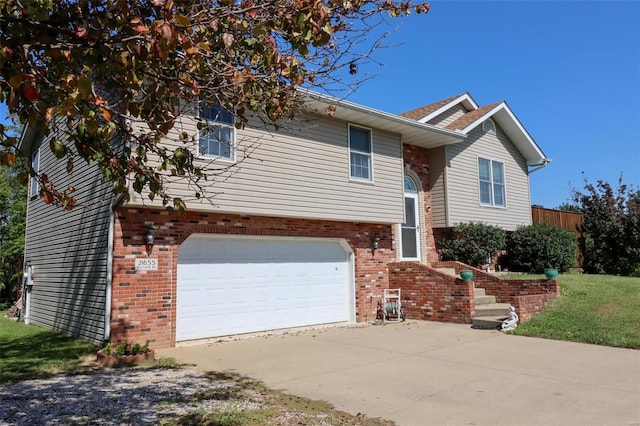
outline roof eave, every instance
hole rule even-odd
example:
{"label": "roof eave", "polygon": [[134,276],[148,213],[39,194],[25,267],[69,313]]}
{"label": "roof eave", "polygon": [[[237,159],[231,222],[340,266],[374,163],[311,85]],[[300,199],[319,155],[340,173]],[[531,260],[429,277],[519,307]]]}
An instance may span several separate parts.
{"label": "roof eave", "polygon": [[462,130],[463,133],[467,134],[483,122],[489,118],[494,119],[516,147],[525,159],[527,166],[535,166],[545,164],[548,159],[542,150],[526,130],[505,102],[501,103],[477,119]]}
{"label": "roof eave", "polygon": [[335,110],[331,115],[332,117],[356,124],[388,131],[401,135],[402,142],[428,149],[458,143],[467,136],[455,131],[440,128],[411,119],[371,108],[351,102],[312,92],[306,92],[306,98],[305,106],[308,111],[327,116],[327,107],[335,105]]}
{"label": "roof eave", "polygon": [[28,122],[23,128],[17,144],[17,150],[23,153],[24,155],[29,156],[31,155],[31,151],[36,132],[35,128]]}
{"label": "roof eave", "polygon": [[454,106],[462,103],[467,109],[471,110],[475,110],[479,108],[478,104],[472,98],[469,93],[464,93],[462,95],[432,112],[418,121],[422,123],[426,123],[436,117],[440,115]]}

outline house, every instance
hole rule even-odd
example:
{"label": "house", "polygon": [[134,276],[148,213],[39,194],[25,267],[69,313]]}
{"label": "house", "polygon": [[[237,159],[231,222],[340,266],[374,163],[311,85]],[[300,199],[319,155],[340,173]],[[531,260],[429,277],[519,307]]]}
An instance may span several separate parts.
{"label": "house", "polygon": [[[401,261],[428,266],[437,264],[436,237],[459,221],[480,220],[513,229],[519,224],[531,224],[528,173],[549,161],[504,101],[480,108],[468,93],[398,115],[317,94],[307,94],[307,114],[274,132],[250,125],[241,130],[233,128],[233,116],[211,106],[197,112],[210,125],[192,146],[202,164],[220,169],[219,177],[210,182],[213,201],[193,198],[194,188],[183,178],[168,179],[173,193],[184,198],[189,211],[182,215],[164,210],[161,205],[133,192],[126,204],[113,194],[94,166],[78,164],[71,175],[65,172],[65,160],[57,160],[48,148],[50,139],[27,128],[19,147],[33,159],[33,167],[63,186],[74,185],[79,205],[69,213],[45,204],[38,196],[37,181],[31,183],[28,204],[25,260],[30,270],[25,301],[25,318],[28,322],[61,330],[99,344],[109,340],[150,341],[154,347],[172,346],[182,341],[318,324],[374,320],[382,291],[390,286],[391,265]],[[173,131],[197,131],[195,113],[180,122]],[[328,106],[336,107],[332,116],[325,114]]]}

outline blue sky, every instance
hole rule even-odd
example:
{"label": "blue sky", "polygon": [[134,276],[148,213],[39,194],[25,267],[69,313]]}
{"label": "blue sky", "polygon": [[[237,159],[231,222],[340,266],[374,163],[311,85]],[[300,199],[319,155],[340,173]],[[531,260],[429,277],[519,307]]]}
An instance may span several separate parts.
{"label": "blue sky", "polygon": [[348,100],[388,112],[399,113],[468,91],[481,106],[504,99],[553,163],[532,174],[530,179],[532,203],[554,208],[569,199],[571,187],[582,189],[584,185],[582,171],[592,184],[601,179],[616,185],[621,172],[625,183],[640,187],[640,1],[495,1],[432,1],[428,15],[411,15],[389,38],[386,44],[394,47],[376,51],[374,57],[383,66],[371,65],[360,70],[376,77],[365,82]]}
{"label": "blue sky", "polygon": [[[622,173],[624,182],[640,188],[640,1],[433,1],[428,15],[413,15],[408,19],[389,21],[400,27],[387,38],[388,47],[375,52],[374,57],[380,64],[360,68],[360,77],[371,77],[348,100],[388,112],[399,113],[468,91],[480,105],[505,100],[547,156],[554,160],[549,166],[531,175],[531,202],[553,208],[570,199],[571,187],[583,189],[583,174],[592,183],[602,180],[615,184]],[[0,104],[0,118],[6,117],[6,108]]]}

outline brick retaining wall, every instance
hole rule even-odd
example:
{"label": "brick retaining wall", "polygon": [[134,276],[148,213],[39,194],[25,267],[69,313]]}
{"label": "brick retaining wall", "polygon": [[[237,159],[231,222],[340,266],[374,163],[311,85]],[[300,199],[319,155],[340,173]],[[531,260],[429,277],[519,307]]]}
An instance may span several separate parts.
{"label": "brick retaining wall", "polygon": [[474,313],[473,282],[465,282],[460,279],[441,273],[421,264],[413,262],[396,262],[389,264],[390,288],[400,288],[402,292],[402,305],[407,318],[412,319],[459,323],[470,323]]}

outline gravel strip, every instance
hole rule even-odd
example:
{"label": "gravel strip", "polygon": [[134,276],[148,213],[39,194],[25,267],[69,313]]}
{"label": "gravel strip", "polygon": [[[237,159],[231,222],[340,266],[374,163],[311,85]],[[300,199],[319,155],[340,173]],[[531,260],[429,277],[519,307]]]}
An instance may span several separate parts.
{"label": "gravel strip", "polygon": [[49,379],[29,380],[0,387],[0,425],[14,426],[31,425],[156,425],[162,419],[170,419],[186,415],[202,409],[208,410],[253,409],[259,405],[244,399],[234,399],[233,394],[237,389],[237,383],[231,380],[211,380],[198,371],[190,369],[133,369],[121,370],[105,369],[89,373],[55,376]]}

